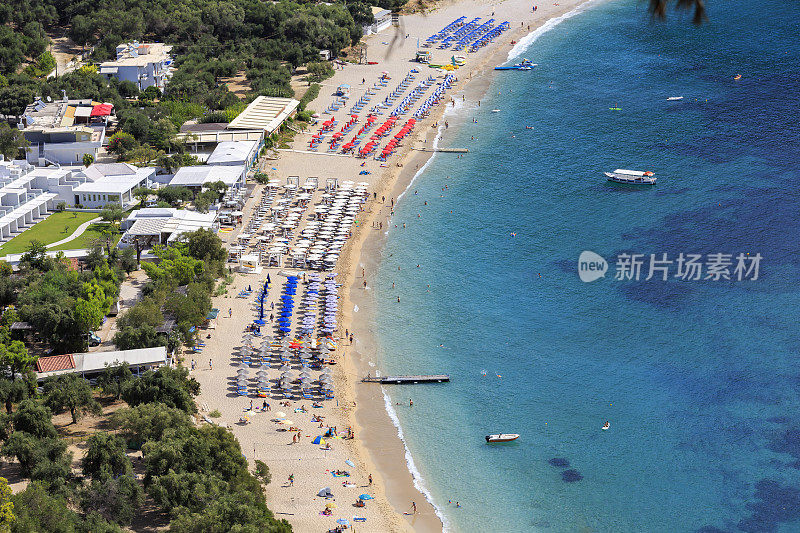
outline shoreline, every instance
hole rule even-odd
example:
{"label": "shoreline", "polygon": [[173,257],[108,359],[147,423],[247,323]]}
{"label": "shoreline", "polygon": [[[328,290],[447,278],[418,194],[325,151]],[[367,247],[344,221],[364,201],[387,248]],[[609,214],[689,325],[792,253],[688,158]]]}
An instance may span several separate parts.
{"label": "shoreline", "polygon": [[[342,308],[342,325],[354,333],[356,339],[346,359],[346,374],[356,376],[353,381],[347,380],[345,386],[354,394],[357,404],[355,412],[348,412],[349,421],[356,431],[360,457],[370,468],[374,467],[383,493],[399,517],[407,519],[402,513],[415,501],[419,513],[411,519],[401,521],[415,531],[440,531],[448,529],[447,517],[434,504],[424,480],[419,474],[412,474],[408,463],[414,459],[401,436],[403,429],[391,419],[382,386],[360,383],[360,377],[377,369],[368,359],[380,352],[373,325],[377,316],[375,293],[368,293],[356,283],[359,268],[365,269],[369,288],[370,273],[376,272],[389,229],[377,230],[371,227],[373,222],[390,221],[389,206],[370,199],[369,214],[360,226],[355,239],[349,243],[340,272],[345,275],[344,286],[349,287],[344,296]],[[471,103],[482,99],[495,77],[494,66],[507,62],[515,49],[523,50],[539,36],[561,21],[572,16],[597,0],[584,0],[569,4],[532,23],[530,29],[522,27],[514,28],[502,37],[507,46],[498,43],[473,66],[457,70],[458,80],[447,96],[463,95]],[[404,166],[399,172],[386,169],[374,190],[377,195],[400,200],[413,183],[426,169],[437,153],[417,151],[409,145],[397,156]],[[425,137],[424,145],[435,146],[442,140],[443,126],[436,128],[431,139],[431,123],[442,121],[446,115],[465,111],[462,105],[453,107],[446,100],[444,107],[427,117],[417,138]],[[359,320],[354,320],[356,307]],[[369,221],[369,231],[363,231]]]}

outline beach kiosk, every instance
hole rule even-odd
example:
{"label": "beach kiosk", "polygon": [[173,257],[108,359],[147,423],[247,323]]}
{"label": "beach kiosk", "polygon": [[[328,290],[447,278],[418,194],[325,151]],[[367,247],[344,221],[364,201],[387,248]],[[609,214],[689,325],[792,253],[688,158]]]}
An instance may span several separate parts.
{"label": "beach kiosk", "polygon": [[259,257],[256,255],[249,254],[251,255],[241,255],[239,262],[239,271],[243,273],[252,274],[260,274],[263,268],[260,264]]}
{"label": "beach kiosk", "polygon": [[337,87],[336,96],[349,97],[350,95],[351,86],[348,84],[342,84]]}

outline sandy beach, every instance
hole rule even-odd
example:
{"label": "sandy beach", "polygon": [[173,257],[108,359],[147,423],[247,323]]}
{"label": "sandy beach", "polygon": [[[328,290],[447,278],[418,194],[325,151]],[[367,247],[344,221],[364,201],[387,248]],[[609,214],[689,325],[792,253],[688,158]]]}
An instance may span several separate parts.
{"label": "sandy beach", "polygon": [[[263,460],[272,471],[272,481],[267,487],[267,502],[278,518],[286,518],[297,531],[327,531],[337,526],[336,519],[362,517],[367,521],[353,524],[356,531],[441,531],[443,525],[433,506],[419,490],[406,464],[406,451],[385,409],[381,386],[359,381],[365,375],[376,370],[376,345],[372,335],[375,304],[370,286],[390,221],[393,200],[397,199],[433,153],[414,148],[431,148],[442,128],[438,127],[452,97],[464,110],[476,106],[492,78],[491,68],[506,61],[511,44],[551,19],[573,9],[583,2],[576,0],[541,6],[517,0],[497,2],[470,0],[455,3],[442,2],[431,13],[402,16],[402,27],[367,37],[368,57],[378,65],[348,65],[324,82],[320,95],[309,107],[320,112],[332,103],[337,85],[351,84],[353,102],[386,71],[390,77],[388,92],[414,67],[421,71],[420,77],[439,73],[411,61],[420,42],[460,16],[509,20],[511,29],[490,45],[467,57],[467,65],[455,71],[458,81],[428,118],[420,122],[395,155],[383,165],[376,160],[325,154],[324,147],[317,153],[308,152],[309,134],[298,134],[291,149],[282,151],[278,160],[262,160],[262,168],[285,184],[287,176],[318,177],[321,187],[327,178],[367,182],[370,195],[337,264],[339,291],[339,342],[334,373],[336,399],[325,401],[322,408],[311,408],[310,401],[295,400],[281,407],[278,399],[268,398],[270,412],[247,413],[251,423],[239,424],[250,404],[261,407],[263,399],[237,396],[233,382],[245,327],[254,319],[253,298],[236,298],[237,292],[263,282],[268,272],[272,280],[267,305],[277,301],[286,277],[281,274],[296,269],[265,268],[261,274],[237,274],[226,295],[214,298],[213,306],[221,310],[215,329],[202,333],[206,346],[201,354],[186,354],[185,365],[195,359],[194,375],[202,387],[198,400],[203,416],[217,409],[221,415],[213,422],[230,426],[249,461]],[[337,427],[339,434],[352,427],[355,439],[331,439],[330,451],[310,441],[329,427]],[[302,435],[296,444],[284,425],[274,422],[276,411],[283,411]],[[257,186],[244,209],[246,223],[265,187]],[[447,63],[452,52],[433,49],[433,63]],[[375,497],[363,508],[352,507],[357,497],[364,492]],[[327,500],[317,496],[319,490],[329,486],[335,498]],[[331,470],[348,470],[350,478],[333,477]],[[329,517],[320,514],[327,503],[336,503]],[[238,231],[222,234],[222,238],[233,243]],[[355,335],[352,346],[343,338],[345,330]],[[332,115],[343,120],[348,108],[344,108]],[[311,416],[323,417],[323,427],[311,421]],[[411,513],[411,502],[416,502],[416,514]],[[438,154],[442,157],[457,157],[453,154]]]}

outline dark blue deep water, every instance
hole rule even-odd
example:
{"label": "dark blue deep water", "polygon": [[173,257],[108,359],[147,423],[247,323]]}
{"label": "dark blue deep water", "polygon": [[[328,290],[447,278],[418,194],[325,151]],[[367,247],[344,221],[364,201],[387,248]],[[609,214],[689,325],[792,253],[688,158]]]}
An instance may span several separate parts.
{"label": "dark blue deep water", "polygon": [[[451,384],[388,389],[415,464],[450,529],[458,531],[800,532],[800,255],[800,5],[795,1],[708,0],[710,23],[698,28],[675,14],[665,23],[650,23],[642,2],[623,0],[598,4],[542,33],[522,54],[540,65],[532,72],[500,72],[479,107],[469,100],[452,116],[441,146],[469,147],[469,155],[439,154],[399,202],[376,283],[379,366],[384,372],[449,372]],[[762,255],[758,280],[683,280],[675,278],[645,280],[650,253],[677,259],[679,253]],[[654,171],[660,180],[655,188],[635,191],[607,184],[602,172],[620,167]],[[589,249],[610,260],[608,275],[592,283],[582,283],[577,275],[578,255]],[[614,280],[616,257],[623,253],[646,254],[641,280]],[[499,431],[522,434],[515,444],[488,447],[482,436]]]}

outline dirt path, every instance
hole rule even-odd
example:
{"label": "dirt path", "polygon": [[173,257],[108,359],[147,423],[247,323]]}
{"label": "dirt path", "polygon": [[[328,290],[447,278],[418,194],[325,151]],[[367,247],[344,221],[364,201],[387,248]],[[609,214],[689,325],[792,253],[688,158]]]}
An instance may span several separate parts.
{"label": "dirt path", "polygon": [[51,40],[51,46],[50,50],[56,61],[57,66],[55,70],[47,76],[48,78],[56,75],[60,76],[74,70],[80,66],[82,61],[83,49],[66,36],[66,30],[62,31],[50,32],[48,36]]}

